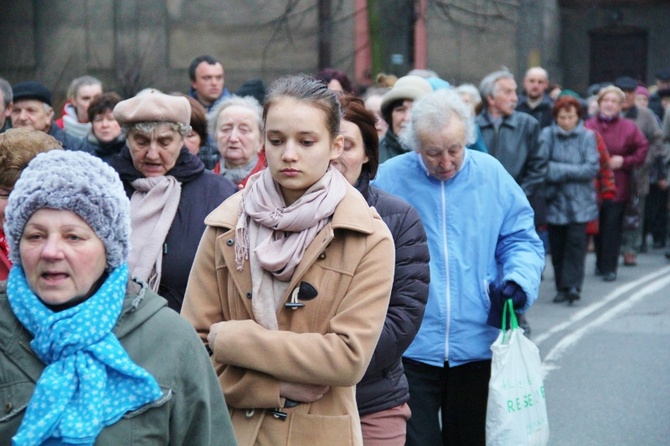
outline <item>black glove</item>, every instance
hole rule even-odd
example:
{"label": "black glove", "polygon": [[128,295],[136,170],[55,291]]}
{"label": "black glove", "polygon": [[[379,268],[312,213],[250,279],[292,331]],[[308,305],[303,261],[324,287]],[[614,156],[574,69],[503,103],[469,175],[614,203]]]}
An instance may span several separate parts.
{"label": "black glove", "polygon": [[[511,281],[504,284],[501,288],[492,283],[489,286],[489,295],[491,302],[491,307],[487,321],[487,324],[497,328],[502,328],[502,317],[504,304],[507,300],[512,299],[514,310],[521,309],[525,306],[527,299],[526,293],[523,290],[517,283]],[[507,322],[507,327],[509,327],[509,318]]]}

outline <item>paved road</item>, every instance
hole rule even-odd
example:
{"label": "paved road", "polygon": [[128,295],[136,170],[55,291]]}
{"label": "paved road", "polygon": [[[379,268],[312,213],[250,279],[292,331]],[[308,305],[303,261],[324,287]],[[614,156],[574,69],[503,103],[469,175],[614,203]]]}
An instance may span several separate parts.
{"label": "paved road", "polygon": [[551,302],[555,294],[550,257],[538,300],[528,313],[533,341],[539,346],[543,360],[548,411],[551,432],[550,445],[632,445],[641,446],[670,445],[670,262],[665,259],[661,250],[639,256],[637,267],[620,267],[617,281],[608,283],[593,275],[595,259],[591,253],[587,258],[586,277],[582,300],[571,306]]}

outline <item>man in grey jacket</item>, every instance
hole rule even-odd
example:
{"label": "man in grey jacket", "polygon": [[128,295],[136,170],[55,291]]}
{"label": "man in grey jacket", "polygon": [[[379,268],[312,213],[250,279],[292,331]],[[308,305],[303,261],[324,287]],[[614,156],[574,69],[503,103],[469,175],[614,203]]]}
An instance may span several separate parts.
{"label": "man in grey jacket", "polygon": [[[476,122],[480,127],[488,152],[500,161],[508,172],[522,188],[535,213],[535,228],[546,224],[544,198],[541,191],[547,173],[548,153],[547,149],[539,144],[538,139],[541,128],[537,120],[530,115],[515,110],[518,101],[517,86],[513,74],[506,70],[500,70],[487,75],[480,83],[480,91],[485,103],[482,111],[476,118]],[[530,334],[530,327],[523,316],[518,319],[527,334]]]}

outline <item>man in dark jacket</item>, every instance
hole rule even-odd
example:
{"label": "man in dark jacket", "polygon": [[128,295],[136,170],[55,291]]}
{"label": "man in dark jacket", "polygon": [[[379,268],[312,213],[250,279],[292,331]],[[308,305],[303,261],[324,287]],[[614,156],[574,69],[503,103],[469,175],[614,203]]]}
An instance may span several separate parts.
{"label": "man in dark jacket", "polygon": [[53,123],[53,111],[51,101],[51,93],[47,87],[36,81],[26,81],[16,84],[13,88],[13,98],[14,104],[11,112],[12,124],[14,128],[29,128],[38,131],[42,131],[49,134],[62,143],[64,150],[81,150],[82,144],[80,140],[68,134]]}
{"label": "man in dark jacket", "polygon": [[549,84],[547,71],[540,67],[533,67],[526,71],[523,81],[524,94],[520,96],[515,110],[531,115],[540,123],[541,128],[545,128],[553,123],[553,102],[545,92]]}
{"label": "man in dark jacket", "polygon": [[[544,196],[541,191],[546,176],[548,160],[548,149],[539,144],[540,123],[530,115],[515,110],[518,98],[516,93],[517,85],[510,71],[502,70],[488,74],[481,82],[480,91],[484,101],[484,107],[475,120],[481,130],[488,152],[500,161],[508,172],[522,188],[535,212],[535,228],[546,225]],[[528,336],[531,328],[522,314],[519,321]]]}

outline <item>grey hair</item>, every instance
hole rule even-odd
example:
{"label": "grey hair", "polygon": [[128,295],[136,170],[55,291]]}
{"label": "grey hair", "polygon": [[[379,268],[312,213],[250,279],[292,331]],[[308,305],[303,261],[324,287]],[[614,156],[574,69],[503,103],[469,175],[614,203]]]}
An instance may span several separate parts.
{"label": "grey hair", "polygon": [[42,102],[44,109],[47,114],[53,111],[53,107],[48,104],[44,102]]}
{"label": "grey hair", "polygon": [[479,88],[482,98],[486,98],[495,96],[497,92],[497,82],[502,79],[509,79],[514,80],[514,75],[510,72],[506,70],[500,70],[491,73],[484,77],[481,82]]}
{"label": "grey hair", "polygon": [[222,111],[232,106],[238,106],[246,108],[253,112],[257,122],[259,134],[263,135],[263,119],[262,117],[263,109],[260,103],[252,96],[240,96],[234,95],[224,99],[215,107],[213,111],[208,117],[207,131],[216,141],[219,127],[219,119]]}
{"label": "grey hair", "polygon": [[472,98],[474,102],[473,107],[481,103],[482,102],[482,98],[479,91],[475,85],[468,83],[464,83],[466,84],[462,84],[455,88],[455,91],[460,94],[462,93],[469,94]]}
{"label": "grey hair", "polygon": [[471,144],[476,141],[475,126],[474,118],[471,107],[463,101],[455,91],[450,89],[440,89],[425,95],[413,103],[410,124],[400,136],[400,143],[416,151],[420,150],[419,134],[429,132],[438,132],[445,126],[454,115],[461,119],[465,128],[466,144]]}
{"label": "grey hair", "polygon": [[8,107],[11,102],[12,104],[13,98],[13,93],[12,88],[8,81],[7,81],[3,78],[0,77],[0,91],[1,91],[3,95],[4,103],[5,107]]}
{"label": "grey hair", "polygon": [[122,131],[126,135],[133,131],[137,131],[139,133],[148,134],[154,131],[158,127],[162,125],[168,125],[170,129],[176,131],[183,137],[187,136],[191,131],[192,129],[190,125],[185,125],[181,123],[162,121],[151,121],[147,122],[137,122],[128,124],[123,126]]}
{"label": "grey hair", "polygon": [[100,85],[102,88],[102,82],[98,79],[92,76],[86,75],[74,79],[71,83],[68,89],[67,94],[68,98],[72,98],[76,97],[80,88],[84,86],[95,85]]}

